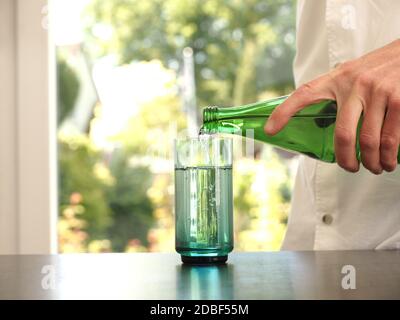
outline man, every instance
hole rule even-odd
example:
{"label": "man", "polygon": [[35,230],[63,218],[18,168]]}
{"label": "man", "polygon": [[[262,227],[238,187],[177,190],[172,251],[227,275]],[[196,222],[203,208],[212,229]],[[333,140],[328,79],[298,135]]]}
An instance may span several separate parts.
{"label": "man", "polygon": [[[338,107],[334,141],[337,164],[330,164],[303,157],[300,161],[293,197],[287,232],[282,249],[293,250],[400,249],[400,170],[396,170],[400,138],[400,39],[400,0],[299,0],[298,5],[297,38],[297,53],[294,64],[295,81],[298,88],[282,105],[277,108],[265,126],[266,133],[273,135],[280,131],[295,113],[310,104],[325,99],[336,99]],[[363,120],[360,134],[361,166],[357,160],[355,149],[357,124],[362,114]]]}

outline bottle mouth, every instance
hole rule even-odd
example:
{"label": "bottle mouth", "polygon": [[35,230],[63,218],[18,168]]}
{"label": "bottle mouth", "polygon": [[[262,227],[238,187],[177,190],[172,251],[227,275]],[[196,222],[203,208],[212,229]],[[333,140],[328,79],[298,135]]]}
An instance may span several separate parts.
{"label": "bottle mouth", "polygon": [[213,106],[208,106],[203,109],[203,123],[211,122],[217,120],[217,107]]}

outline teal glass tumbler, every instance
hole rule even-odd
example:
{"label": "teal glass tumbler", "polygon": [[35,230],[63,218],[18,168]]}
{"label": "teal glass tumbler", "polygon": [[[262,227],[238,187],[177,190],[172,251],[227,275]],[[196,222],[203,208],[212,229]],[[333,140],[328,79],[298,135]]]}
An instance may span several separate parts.
{"label": "teal glass tumbler", "polygon": [[198,264],[226,263],[229,254],[233,249],[233,214],[232,191],[232,142],[230,138],[217,137],[210,135],[200,135],[199,137],[179,139],[175,140],[175,243],[176,251],[180,254],[183,263]]}

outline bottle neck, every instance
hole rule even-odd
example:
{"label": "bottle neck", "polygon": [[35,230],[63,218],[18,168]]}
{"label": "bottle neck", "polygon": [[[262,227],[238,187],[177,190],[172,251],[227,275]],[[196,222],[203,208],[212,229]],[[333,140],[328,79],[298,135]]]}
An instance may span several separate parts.
{"label": "bottle neck", "polygon": [[224,107],[210,106],[203,109],[203,125],[210,127],[212,123],[221,120],[235,119],[239,119],[249,117],[257,117],[268,118],[275,108],[285,100],[287,96],[276,98],[266,101],[259,102],[240,106],[230,107]]}
{"label": "bottle neck", "polygon": [[203,109],[203,123],[213,122],[214,121],[218,120],[218,107],[212,106],[208,106]]}

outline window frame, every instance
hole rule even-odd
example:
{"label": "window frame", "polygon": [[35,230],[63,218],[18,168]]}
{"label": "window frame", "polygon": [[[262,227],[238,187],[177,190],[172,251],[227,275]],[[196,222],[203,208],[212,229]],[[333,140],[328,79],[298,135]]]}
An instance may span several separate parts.
{"label": "window frame", "polygon": [[6,124],[0,132],[0,144],[2,151],[0,163],[1,168],[0,191],[0,254],[49,254],[56,253],[57,245],[56,237],[57,205],[56,116],[56,87],[54,46],[47,28],[47,19],[48,5],[46,0],[0,0],[0,32],[3,50],[0,56],[5,72],[0,76],[0,90],[4,102],[0,109],[1,124]]}

